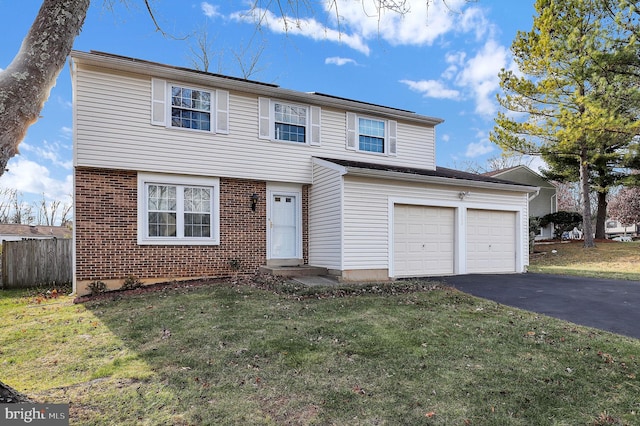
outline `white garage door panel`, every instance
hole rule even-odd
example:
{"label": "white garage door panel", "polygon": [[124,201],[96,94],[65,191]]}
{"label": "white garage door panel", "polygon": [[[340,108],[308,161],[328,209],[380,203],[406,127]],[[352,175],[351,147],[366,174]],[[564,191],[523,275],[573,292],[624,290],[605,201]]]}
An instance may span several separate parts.
{"label": "white garage door panel", "polygon": [[467,214],[467,272],[472,273],[493,273],[516,272],[516,240],[515,236],[516,224],[516,212],[511,212],[484,210],[476,210],[468,209]]}
{"label": "white garage door panel", "polygon": [[394,211],[394,276],[444,275],[453,273],[454,255],[454,209],[448,208],[402,205],[396,205]]}

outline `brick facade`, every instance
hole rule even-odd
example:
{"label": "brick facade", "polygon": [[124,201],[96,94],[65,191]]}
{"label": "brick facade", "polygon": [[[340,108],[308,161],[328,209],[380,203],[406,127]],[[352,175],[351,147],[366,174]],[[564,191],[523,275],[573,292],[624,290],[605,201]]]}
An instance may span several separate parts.
{"label": "brick facade", "polygon": [[[170,245],[137,245],[137,173],[132,171],[86,168],[77,168],[75,172],[76,192],[75,196],[76,282],[78,294],[86,293],[86,284],[98,280],[105,282],[111,290],[119,288],[124,278],[132,275],[146,283],[207,277],[227,277],[236,274],[230,264],[230,260],[239,260],[241,274],[254,274],[266,261],[266,182],[224,178],[220,178],[220,245],[208,246]],[[307,206],[307,188],[303,193],[303,244],[306,264],[308,247],[306,226]],[[260,198],[255,212],[251,210],[250,197],[255,192]]]}

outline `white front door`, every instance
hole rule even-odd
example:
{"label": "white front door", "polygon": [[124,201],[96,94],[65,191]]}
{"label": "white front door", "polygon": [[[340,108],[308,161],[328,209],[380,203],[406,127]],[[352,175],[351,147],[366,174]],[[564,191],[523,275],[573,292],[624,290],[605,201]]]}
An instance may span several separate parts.
{"label": "white front door", "polygon": [[271,192],[269,227],[269,258],[274,259],[297,259],[301,258],[300,247],[300,215],[299,208],[300,200],[300,195],[295,193]]}

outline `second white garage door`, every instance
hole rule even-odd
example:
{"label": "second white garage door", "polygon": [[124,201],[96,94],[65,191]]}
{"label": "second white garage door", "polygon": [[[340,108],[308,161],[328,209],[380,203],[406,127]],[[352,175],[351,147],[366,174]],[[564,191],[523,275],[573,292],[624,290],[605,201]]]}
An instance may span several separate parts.
{"label": "second white garage door", "polygon": [[499,273],[516,271],[516,241],[515,237],[516,225],[516,212],[468,209],[467,214],[467,273]]}
{"label": "second white garage door", "polygon": [[394,209],[394,275],[400,277],[439,275],[452,275],[454,270],[454,208],[405,205],[396,205]]}

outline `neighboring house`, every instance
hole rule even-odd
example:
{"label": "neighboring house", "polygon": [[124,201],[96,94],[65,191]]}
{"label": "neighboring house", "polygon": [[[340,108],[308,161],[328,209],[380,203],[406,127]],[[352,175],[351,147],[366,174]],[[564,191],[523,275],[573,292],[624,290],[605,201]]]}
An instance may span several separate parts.
{"label": "neighboring house", "polygon": [[605,233],[607,238],[613,238],[619,236],[629,236],[631,237],[638,236],[638,229],[636,224],[631,225],[627,226],[623,226],[620,222],[612,219],[607,219],[605,223]]}
{"label": "neighboring house", "polygon": [[232,275],[236,269],[243,274],[255,273],[263,265],[307,265],[321,267],[345,280],[386,280],[404,277],[477,273],[525,272],[528,261],[528,197],[537,187],[436,167],[435,128],[442,120],[407,111],[316,93],[303,93],[265,84],[103,53],[74,51],[71,55],[74,98],[74,221],[75,243],[74,290],[86,295],[88,284],[99,279],[111,289],[118,288],[130,274],[146,283]]}
{"label": "neighboring house", "polygon": [[[523,165],[513,167],[489,172],[483,174],[485,175],[540,188],[537,192],[530,194],[529,199],[529,215],[535,217],[541,217],[551,213],[557,212],[557,202],[556,187],[554,183],[546,179],[528,167]],[[550,239],[554,239],[554,225],[551,223],[546,226],[540,228],[538,235],[535,236],[536,240]]]}
{"label": "neighboring house", "polygon": [[22,224],[0,224],[0,241],[19,241],[25,239],[45,239],[58,238],[62,239],[67,238],[72,238],[72,230],[65,226],[26,225]]}

